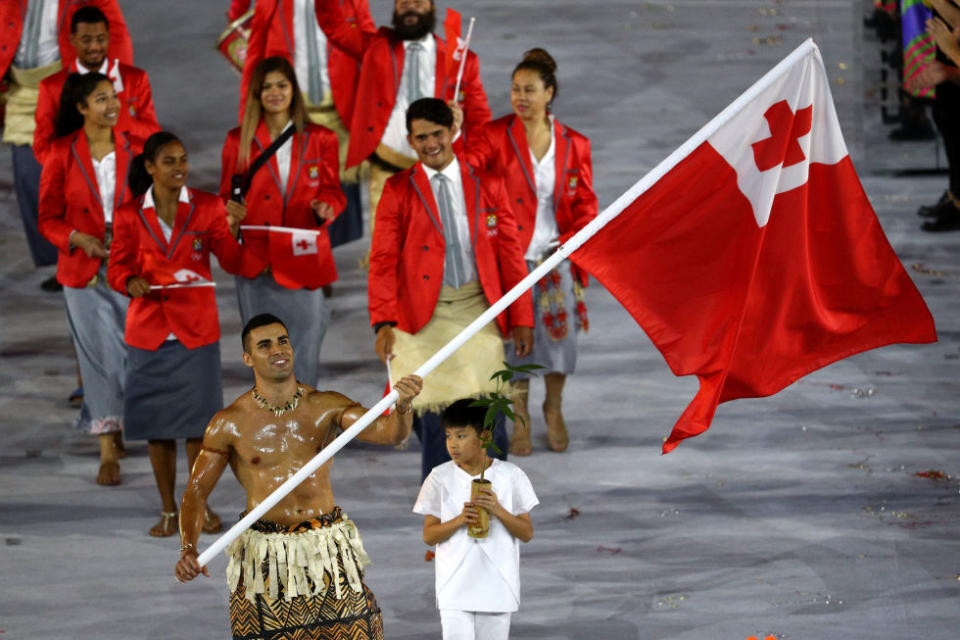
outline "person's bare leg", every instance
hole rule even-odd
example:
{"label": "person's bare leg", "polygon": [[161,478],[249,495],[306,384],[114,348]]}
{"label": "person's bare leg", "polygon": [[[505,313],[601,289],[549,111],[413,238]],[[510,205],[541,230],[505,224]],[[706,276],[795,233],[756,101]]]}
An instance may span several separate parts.
{"label": "person's bare leg", "polygon": [[120,484],[120,470],[118,462],[119,457],[113,433],[98,434],[98,439],[100,450],[100,459],[101,463],[96,480],[97,484],[111,486]]}
{"label": "person's bare leg", "polygon": [[560,373],[550,373],[545,375],[546,397],[543,407],[544,416],[547,426],[548,444],[553,451],[562,452],[568,448],[569,438],[562,412],[562,393],[566,376]]}
{"label": "person's bare leg", "polygon": [[[203,533],[219,533],[222,529],[222,522],[220,517],[207,506],[204,523],[202,529]],[[189,469],[192,471],[195,462],[202,448],[202,439],[198,438],[190,438],[186,440],[186,449],[188,460]]]}
{"label": "person's bare leg", "polygon": [[513,424],[513,433],[510,443],[509,450],[510,454],[521,456],[529,456],[532,452],[532,444],[530,435],[531,423],[528,408],[529,386],[529,380],[513,381],[512,398],[514,400],[513,409],[517,417]]}
{"label": "person's bare leg", "polygon": [[157,487],[161,497],[162,505],[161,519],[149,531],[149,535],[157,537],[169,537],[176,533],[178,524],[176,516],[177,510],[174,495],[174,489],[176,473],[176,445],[175,440],[149,440],[148,445],[149,456],[153,470]]}

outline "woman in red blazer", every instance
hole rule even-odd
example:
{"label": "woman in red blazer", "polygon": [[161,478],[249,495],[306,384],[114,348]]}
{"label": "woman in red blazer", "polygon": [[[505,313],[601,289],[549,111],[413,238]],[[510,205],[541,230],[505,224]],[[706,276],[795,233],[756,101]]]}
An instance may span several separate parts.
{"label": "woman in red blazer", "polygon": [[127,300],[109,288],[106,282],[106,260],[112,234],[113,212],[131,196],[126,186],[126,174],[136,150],[116,127],[121,106],[110,79],[92,71],[85,75],[71,74],[64,85],[57,122],[58,139],[54,141],[41,174],[39,212],[39,230],[58,250],[57,280],[63,285],[68,318],[84,383],[85,419],[80,424],[99,436],[101,463],[97,478],[99,484],[116,485],[120,480],[118,460],[122,451],[118,444],[123,425],[123,369],[127,351],[122,338]]}
{"label": "woman in red blazer", "polygon": [[[590,143],[587,138],[555,119],[550,107],[557,93],[556,63],[544,49],[534,49],[527,52],[513,72],[511,94],[513,113],[488,123],[480,140],[464,151],[469,162],[477,163],[504,178],[517,221],[520,240],[531,271],[558,246],[597,215],[597,199],[593,191]],[[568,262],[559,265],[538,283],[534,291],[535,325],[533,354],[523,359],[513,357],[513,350],[507,349],[508,359],[512,364],[536,363],[545,366],[546,399],[543,406],[549,446],[554,451],[565,451],[569,440],[561,409],[563,387],[567,375],[575,371],[577,331],[588,329],[582,290],[588,283],[587,275]],[[515,379],[516,412],[525,420],[515,422],[510,452],[516,455],[529,455],[532,450],[527,404],[529,379]]]}
{"label": "woman in red blazer", "polygon": [[[117,210],[107,275],[111,288],[132,298],[126,318],[125,340],[128,346],[124,401],[125,438],[148,441],[149,455],[162,502],[161,520],[148,531],[154,537],[172,536],[177,530],[177,513],[174,495],[176,472],[176,438],[185,438],[189,467],[200,452],[203,434],[209,421],[223,407],[218,317],[210,267],[210,253],[216,254],[219,264],[230,273],[241,273],[247,264],[244,251],[231,234],[223,201],[216,195],[186,188],[189,162],[181,141],[170,132],[158,132],[147,138],[143,153],[135,158],[130,177],[130,189],[137,197]],[[203,531],[213,534],[221,529],[220,518],[208,509]],[[252,275],[258,271],[258,265],[252,265]]]}
{"label": "woman in red blazer", "polygon": [[[258,64],[252,73],[242,125],[228,133],[222,156],[221,196],[228,200],[227,211],[246,226],[282,227],[279,231],[243,230],[243,241],[250,251],[270,266],[255,278],[237,276],[237,295],[243,323],[262,312],[279,315],[289,329],[295,352],[295,370],[298,380],[310,386],[317,384],[320,346],[331,316],[321,288],[338,278],[326,226],[343,210],[346,201],[339,184],[338,141],[334,132],[309,122],[293,67],[285,57],[268,57]],[[287,138],[278,148],[272,143]]]}

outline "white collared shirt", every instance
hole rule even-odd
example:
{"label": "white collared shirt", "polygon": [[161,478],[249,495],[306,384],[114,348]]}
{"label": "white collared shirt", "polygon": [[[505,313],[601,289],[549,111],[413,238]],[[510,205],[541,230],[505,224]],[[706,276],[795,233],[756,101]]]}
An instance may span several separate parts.
{"label": "white collared shirt", "polygon": [[[517,611],[520,600],[519,542],[497,518],[491,517],[488,537],[480,539],[469,538],[465,527],[460,527],[446,540],[437,545],[435,566],[437,607],[485,612]],[[414,513],[433,516],[445,523],[462,513],[464,503],[470,499],[473,478],[452,460],[434,468],[423,484],[413,508]],[[494,459],[484,474],[502,507],[514,515],[529,513],[539,502],[527,475],[514,464]]]}
{"label": "white collared shirt", "polygon": [[[414,160],[417,156],[407,141],[406,112],[409,106],[407,81],[403,69],[399,69],[400,81],[393,110],[382,138],[381,142],[395,151]],[[427,34],[423,39],[416,41],[404,41],[405,65],[407,64],[409,45],[413,42],[419,42],[423,47],[419,53],[419,88],[424,97],[433,97],[435,93],[436,67],[436,40],[433,34]]]}
{"label": "white collared shirt", "polygon": [[[327,38],[320,27],[316,17],[313,0],[294,0],[294,69],[301,92],[307,95],[309,86],[309,74],[314,73],[319,73],[324,97],[331,92],[331,86],[328,70],[327,47]],[[302,21],[306,11],[312,16],[312,32],[316,41],[318,56],[318,69],[311,69],[309,65],[308,43],[305,37],[305,28]]]}
{"label": "white collared shirt", "polygon": [[[60,59],[60,53],[58,37],[58,16],[59,0],[33,0],[27,4],[27,9],[24,16],[23,27],[13,63],[17,67],[23,69],[43,67]],[[39,37],[36,42],[30,42],[30,30],[32,21],[37,19],[36,11],[40,11]]]}
{"label": "white collared shirt", "polygon": [[112,151],[99,160],[91,158],[93,166],[95,171],[98,189],[103,210],[105,223],[112,225],[114,209],[114,199],[116,187],[116,152]]}
{"label": "white collared shirt", "polygon": [[[279,178],[282,186],[282,191],[285,195],[287,188],[288,180],[291,168],[292,160],[292,156],[293,136],[290,136],[277,150],[275,156],[277,162]],[[294,125],[291,119],[281,132],[281,134]]]}
{"label": "white collared shirt", "polygon": [[[143,204],[142,209],[156,209],[155,200],[153,194],[153,185],[144,194]],[[169,244],[171,240],[173,231],[173,227],[166,224],[163,219],[157,216],[157,219],[163,233],[166,242]],[[184,185],[180,190],[178,197],[178,202],[183,203],[189,203],[190,199],[188,190]]]}
{"label": "white collared shirt", "polygon": [[536,262],[555,247],[559,237],[559,230],[556,222],[554,198],[556,175],[556,166],[555,143],[553,116],[550,116],[550,128],[551,132],[549,148],[539,162],[532,149],[528,149],[533,169],[533,177],[536,189],[537,199],[537,206],[534,231],[529,245],[525,255],[526,260]]}
{"label": "white collared shirt", "polygon": [[[114,89],[119,95],[123,90],[123,85],[122,78],[119,71],[119,59],[115,59],[111,69],[109,59],[105,58],[100,67],[96,71],[101,74],[108,77],[113,83]],[[84,76],[92,71],[86,67],[78,59],[74,61],[74,71]]]}
{"label": "white collared shirt", "polygon": [[[439,199],[435,182],[432,178],[439,173],[443,174],[447,179],[450,192],[456,229],[452,230],[443,228],[444,237],[451,237],[447,234],[453,233],[458,240],[461,248],[460,260],[464,270],[465,283],[477,278],[468,218],[466,210],[461,170],[455,155],[453,159],[443,170],[439,172],[425,165],[421,165],[430,184],[439,213]],[[451,284],[447,279],[448,274],[444,273],[444,284]]]}

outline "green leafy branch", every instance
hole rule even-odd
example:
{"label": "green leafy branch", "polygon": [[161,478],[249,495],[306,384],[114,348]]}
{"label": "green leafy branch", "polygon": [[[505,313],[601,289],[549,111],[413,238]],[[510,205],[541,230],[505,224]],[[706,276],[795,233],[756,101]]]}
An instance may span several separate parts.
{"label": "green leafy branch", "polygon": [[[497,381],[496,390],[483,397],[474,400],[470,406],[486,408],[480,437],[481,445],[485,457],[487,449],[491,449],[498,454],[502,454],[502,452],[493,441],[493,434],[497,426],[496,419],[497,414],[501,412],[514,422],[519,418],[512,408],[514,400],[504,393],[504,388],[516,375],[533,375],[535,371],[544,367],[538,364],[514,365],[504,362],[504,368],[493,373],[489,379]],[[480,479],[483,480],[486,461],[484,456]],[[518,416],[525,425],[526,421],[522,416]]]}

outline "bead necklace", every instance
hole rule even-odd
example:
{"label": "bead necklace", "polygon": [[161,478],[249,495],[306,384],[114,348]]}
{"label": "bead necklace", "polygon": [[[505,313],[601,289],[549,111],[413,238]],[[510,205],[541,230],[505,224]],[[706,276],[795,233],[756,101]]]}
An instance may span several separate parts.
{"label": "bead necklace", "polygon": [[274,406],[257,392],[256,387],[251,390],[251,394],[257,405],[270,411],[275,415],[279,416],[286,412],[294,410],[298,406],[300,398],[304,395],[304,388],[299,386],[297,390],[289,400],[283,406]]}

